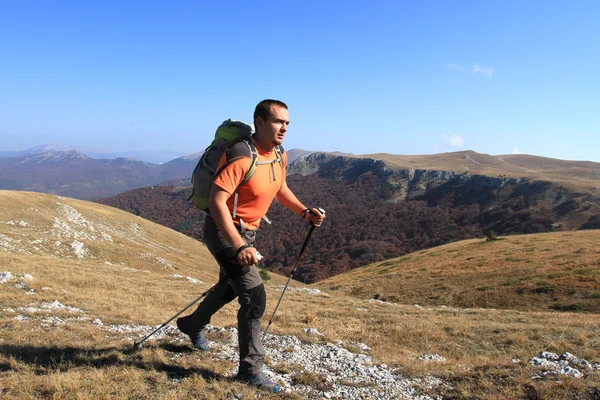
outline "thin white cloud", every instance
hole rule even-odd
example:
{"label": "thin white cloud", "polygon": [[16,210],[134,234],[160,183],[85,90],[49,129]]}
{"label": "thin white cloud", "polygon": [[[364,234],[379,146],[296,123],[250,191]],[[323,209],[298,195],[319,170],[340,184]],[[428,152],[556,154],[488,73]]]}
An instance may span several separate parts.
{"label": "thin white cloud", "polygon": [[514,148],[513,149],[512,155],[513,154],[524,154],[516,147]]}
{"label": "thin white cloud", "polygon": [[449,69],[458,70],[462,71],[466,69],[467,68],[459,64],[454,63],[450,63],[445,66]]}
{"label": "thin white cloud", "polygon": [[450,134],[444,134],[440,135],[439,140],[444,148],[449,149],[460,149],[462,146],[464,142],[463,138],[460,135],[456,134],[448,135]]}
{"label": "thin white cloud", "polygon": [[472,69],[472,73],[485,75],[489,78],[492,78],[495,69],[491,68],[485,67],[475,64]]}

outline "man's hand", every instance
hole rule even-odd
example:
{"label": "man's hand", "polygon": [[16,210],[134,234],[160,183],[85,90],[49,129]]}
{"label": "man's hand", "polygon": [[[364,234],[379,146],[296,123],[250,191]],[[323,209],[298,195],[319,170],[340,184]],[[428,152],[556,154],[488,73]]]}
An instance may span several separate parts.
{"label": "man's hand", "polygon": [[255,247],[243,246],[241,247],[246,247],[237,252],[237,261],[242,267],[246,267],[252,265],[258,264],[259,260],[258,255],[259,254]]}
{"label": "man's hand", "polygon": [[325,212],[322,208],[318,207],[319,208],[315,207],[310,209],[304,210],[307,212],[303,212],[304,216],[304,220],[311,223],[315,226],[319,227],[322,223],[325,217],[326,217]]}

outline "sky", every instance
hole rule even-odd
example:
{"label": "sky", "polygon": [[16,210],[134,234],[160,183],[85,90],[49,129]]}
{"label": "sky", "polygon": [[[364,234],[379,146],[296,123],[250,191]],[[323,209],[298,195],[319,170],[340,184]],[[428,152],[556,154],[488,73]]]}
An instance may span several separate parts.
{"label": "sky", "polygon": [[291,122],[284,143],[284,148],[352,153],[429,154],[465,150],[494,155],[522,153],[561,159],[600,161],[600,0],[495,0],[295,1],[173,0],[167,1],[117,0],[3,0],[0,15],[0,151],[21,150],[48,143],[116,151],[161,150],[189,154],[202,151],[211,141],[217,126],[227,118],[251,121],[255,105],[265,98],[279,99],[288,104]]}

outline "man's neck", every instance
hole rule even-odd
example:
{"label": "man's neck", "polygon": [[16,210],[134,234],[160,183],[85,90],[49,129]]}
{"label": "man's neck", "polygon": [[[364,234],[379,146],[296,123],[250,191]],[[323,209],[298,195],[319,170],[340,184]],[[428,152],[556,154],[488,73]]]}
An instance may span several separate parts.
{"label": "man's neck", "polygon": [[272,142],[267,141],[263,138],[256,134],[254,134],[254,138],[259,147],[263,150],[267,152],[269,152],[273,150],[275,146]]}

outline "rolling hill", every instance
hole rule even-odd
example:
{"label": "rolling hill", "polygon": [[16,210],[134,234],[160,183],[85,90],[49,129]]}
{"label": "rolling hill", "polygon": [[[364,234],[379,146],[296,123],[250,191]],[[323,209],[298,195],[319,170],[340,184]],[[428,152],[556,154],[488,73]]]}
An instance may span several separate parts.
{"label": "rolling hill", "polygon": [[[130,346],[207,289],[217,278],[217,266],[202,244],[182,234],[117,209],[90,202],[40,193],[0,191],[0,327],[0,397],[14,399],[47,398],[246,399],[257,398],[318,399],[323,398],[484,399],[514,398],[595,399],[600,387],[599,331],[600,321],[596,308],[599,270],[598,231],[560,232],[537,235],[513,236],[492,241],[468,240],[434,248],[346,273],[307,288],[295,282],[291,291],[286,293],[266,342],[268,372],[288,388],[282,397],[259,392],[231,380],[235,372],[236,303],[229,304],[214,317],[207,335],[213,348],[207,353],[196,353],[171,324],[136,351]],[[266,326],[286,278],[273,274],[267,283],[268,305],[264,320]]]}
{"label": "rolling hill", "polygon": [[[323,226],[316,245],[307,256],[311,262],[299,268],[297,277],[304,282],[310,283],[378,261],[389,259],[458,240],[480,237],[489,230],[501,235],[600,228],[600,197],[586,181],[573,181],[569,184],[507,175],[518,167],[508,168],[500,177],[438,169],[392,168],[389,161],[318,153],[313,153],[297,159],[289,168],[288,184],[305,204],[322,206],[328,212],[328,223]],[[138,189],[98,201],[144,217],[197,238],[201,237],[203,213],[193,208],[187,199],[191,193],[189,186],[163,186]],[[282,273],[289,270],[294,256],[292,244],[302,241],[305,230],[300,221],[278,204],[274,204],[268,214],[274,225],[263,224],[260,232],[266,239],[260,251],[268,255],[267,268]],[[481,166],[485,163],[500,166],[506,164],[494,157],[464,152],[425,156],[419,163],[427,168],[457,166],[457,160],[464,163],[467,155]],[[530,162],[529,169],[541,175],[544,164],[536,158],[526,157]],[[566,167],[570,162],[546,159],[549,168]],[[411,156],[388,156],[395,163],[406,162]],[[591,163],[588,171],[591,175],[598,164]],[[561,179],[566,179],[568,173],[564,172]]]}

